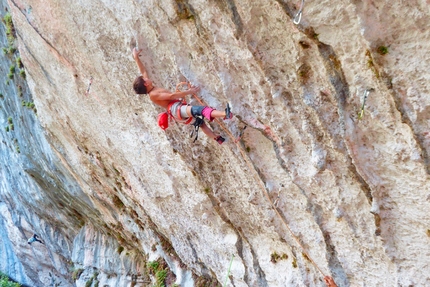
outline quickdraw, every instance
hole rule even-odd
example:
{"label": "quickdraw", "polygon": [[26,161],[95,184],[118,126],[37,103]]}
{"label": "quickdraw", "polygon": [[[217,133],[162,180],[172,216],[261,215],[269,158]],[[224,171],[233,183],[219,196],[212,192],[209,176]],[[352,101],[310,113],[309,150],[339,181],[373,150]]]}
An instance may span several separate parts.
{"label": "quickdraw", "polygon": [[93,77],[91,76],[89,80],[88,88],[87,89],[85,95],[88,96],[90,92],[91,84],[92,86]]}
{"label": "quickdraw", "polygon": [[232,265],[234,257],[234,255],[232,255],[232,257],[230,261],[229,267],[225,281],[223,287],[226,287],[227,285],[227,281],[229,277],[229,275]]}
{"label": "quickdraw", "polygon": [[246,128],[247,128],[246,124],[240,131],[238,136],[235,141],[235,143],[236,143],[241,140],[242,137]]}
{"label": "quickdraw", "polygon": [[302,0],[301,3],[300,8],[298,12],[295,16],[293,20],[293,23],[297,25],[300,23],[302,15],[304,4],[304,0]]}
{"label": "quickdraw", "polygon": [[358,119],[361,120],[363,118],[364,114],[364,110],[366,101],[369,94],[371,90],[372,89],[366,89],[363,94],[363,102],[361,108],[361,109],[358,115]]}

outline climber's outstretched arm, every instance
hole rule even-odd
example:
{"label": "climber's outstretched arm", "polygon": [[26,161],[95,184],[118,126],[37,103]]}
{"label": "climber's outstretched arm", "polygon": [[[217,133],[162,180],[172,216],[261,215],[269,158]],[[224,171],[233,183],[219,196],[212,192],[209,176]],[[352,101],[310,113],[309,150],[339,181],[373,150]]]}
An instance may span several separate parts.
{"label": "climber's outstretched arm", "polygon": [[147,71],[146,70],[142,62],[139,57],[139,53],[143,50],[142,49],[138,50],[137,48],[134,48],[132,54],[135,61],[138,67],[140,72],[144,79],[147,79],[148,77]]}
{"label": "climber's outstretched arm", "polygon": [[189,89],[184,91],[178,92],[173,92],[173,93],[166,90],[161,89],[152,93],[151,95],[151,99],[153,100],[160,101],[172,101],[172,100],[185,98],[185,96],[197,93],[200,89],[199,87],[193,86]]}

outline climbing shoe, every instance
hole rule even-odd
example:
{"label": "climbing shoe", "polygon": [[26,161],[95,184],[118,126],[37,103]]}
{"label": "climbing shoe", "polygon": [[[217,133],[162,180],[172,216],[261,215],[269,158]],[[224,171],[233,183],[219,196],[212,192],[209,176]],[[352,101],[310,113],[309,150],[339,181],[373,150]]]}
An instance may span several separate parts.
{"label": "climbing shoe", "polygon": [[226,116],[225,115],[224,120],[227,120],[232,119],[233,115],[231,111],[230,105],[228,103],[227,106],[225,110]]}
{"label": "climbing shoe", "polygon": [[214,137],[215,141],[217,141],[221,146],[225,140],[226,139],[221,136],[219,136],[215,138]]}

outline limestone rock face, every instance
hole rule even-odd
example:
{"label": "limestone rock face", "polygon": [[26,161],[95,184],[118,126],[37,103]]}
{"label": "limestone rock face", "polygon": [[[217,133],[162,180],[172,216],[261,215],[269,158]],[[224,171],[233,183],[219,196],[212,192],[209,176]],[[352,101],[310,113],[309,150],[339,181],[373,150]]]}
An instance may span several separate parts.
{"label": "limestone rock face", "polygon": [[[9,0],[1,4],[10,11],[16,31],[16,42],[26,75],[26,81],[17,75],[7,84],[2,82],[0,122],[9,128],[11,116],[14,130],[0,129],[1,147],[1,269],[13,278],[31,286],[151,286],[157,279],[148,264],[157,260],[167,269],[166,287],[175,283],[182,286],[325,286],[323,276],[332,276],[338,286],[430,286],[430,93],[429,88],[430,2],[422,0],[400,1],[305,1],[301,23],[292,24],[301,1],[197,0],[152,1],[111,0],[97,1]],[[134,95],[131,83],[139,74],[130,52],[134,46],[142,50],[140,57],[155,85],[174,91],[178,82],[187,81],[202,88],[197,97],[208,105],[223,110],[229,101],[236,117],[228,122],[208,123],[215,132],[228,139],[222,146],[201,133],[195,144],[189,137],[191,127],[174,123],[164,132],[156,124],[157,114],[163,110],[153,104],[147,95]],[[4,55],[1,70],[6,71],[17,56]],[[27,238],[36,233],[46,242],[27,245]],[[22,102],[34,102],[37,114]],[[3,46],[8,45],[2,27]],[[200,103],[190,96],[193,106]]]}

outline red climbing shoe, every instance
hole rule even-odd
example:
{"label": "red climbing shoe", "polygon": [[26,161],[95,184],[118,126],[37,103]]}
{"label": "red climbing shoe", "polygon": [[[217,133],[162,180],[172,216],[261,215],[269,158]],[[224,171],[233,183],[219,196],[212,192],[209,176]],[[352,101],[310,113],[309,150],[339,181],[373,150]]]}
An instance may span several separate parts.
{"label": "red climbing shoe", "polygon": [[219,136],[213,139],[218,142],[220,145],[223,144],[223,143],[225,140],[226,139],[221,136]]}
{"label": "red climbing shoe", "polygon": [[227,120],[232,119],[233,115],[231,111],[231,109],[228,103],[227,106],[225,110],[226,116],[225,115],[224,120]]}

